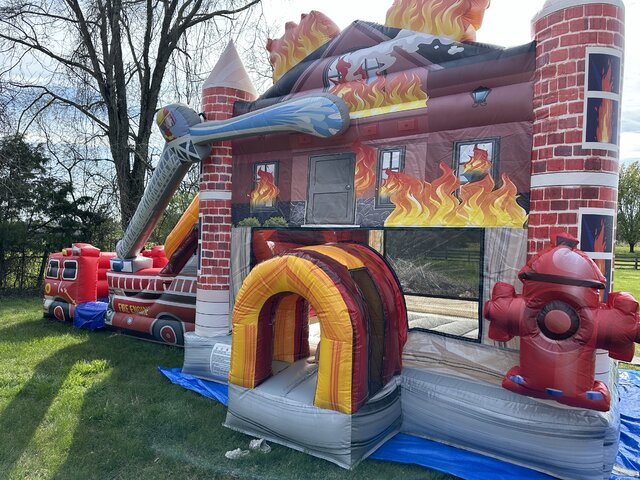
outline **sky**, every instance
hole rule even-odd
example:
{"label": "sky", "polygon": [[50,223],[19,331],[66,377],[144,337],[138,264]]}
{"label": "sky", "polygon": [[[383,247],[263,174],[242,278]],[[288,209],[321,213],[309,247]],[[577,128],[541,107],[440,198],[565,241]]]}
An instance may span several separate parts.
{"label": "sky", "polygon": [[[640,29],[635,29],[629,19],[640,18],[640,0],[625,0],[627,22],[625,67],[623,85],[620,157],[622,163],[640,159]],[[264,13],[269,24],[282,25],[281,36],[286,21],[299,22],[300,15],[315,9],[330,17],[342,30],[354,20],[363,20],[384,23],[387,9],[391,6],[393,0],[263,0]],[[544,0],[492,0],[490,8],[486,11],[482,27],[477,34],[477,41],[509,47],[523,44],[531,41],[531,20],[544,4]]]}

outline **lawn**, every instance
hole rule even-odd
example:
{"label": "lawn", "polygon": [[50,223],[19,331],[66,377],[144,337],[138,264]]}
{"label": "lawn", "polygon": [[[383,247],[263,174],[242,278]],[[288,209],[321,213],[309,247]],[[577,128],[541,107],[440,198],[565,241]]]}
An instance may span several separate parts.
{"label": "lawn", "polygon": [[[630,293],[638,300],[640,300],[640,270],[636,270],[627,268],[615,268],[613,286],[614,291],[625,291]],[[615,250],[616,254],[624,253],[628,255],[629,251],[628,246],[616,245]],[[636,356],[640,356],[640,345],[636,345]],[[640,367],[631,367],[631,368],[640,369]]]}
{"label": "lawn", "polygon": [[150,343],[104,331],[91,333],[74,329],[69,325],[42,319],[40,299],[34,298],[0,298],[0,478],[17,479],[184,479],[391,479],[449,479],[453,477],[419,467],[367,460],[351,473],[329,463],[277,445],[268,455],[253,454],[248,458],[234,461],[225,459],[224,452],[238,447],[247,448],[250,437],[222,428],[226,410],[220,404],[171,384],[157,372],[156,366],[178,367],[182,365],[182,350]]}

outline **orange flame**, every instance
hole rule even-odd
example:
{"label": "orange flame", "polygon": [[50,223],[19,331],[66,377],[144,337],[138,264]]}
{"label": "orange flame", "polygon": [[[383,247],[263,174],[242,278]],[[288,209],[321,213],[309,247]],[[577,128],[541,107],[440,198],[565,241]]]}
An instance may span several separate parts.
{"label": "orange flame", "polygon": [[356,197],[360,198],[364,195],[366,191],[374,185],[376,176],[374,167],[376,160],[376,151],[375,149],[364,144],[358,140],[352,144],[351,150],[356,153],[355,176],[355,187]]}
{"label": "orange flame", "polygon": [[603,218],[600,223],[600,227],[598,230],[594,240],[594,252],[606,252],[605,231],[605,222]]}
{"label": "orange flame", "polygon": [[385,25],[387,26],[448,37],[456,41],[476,41],[476,32],[481,26],[485,10],[490,6],[490,0],[395,0],[387,13]]}
{"label": "orange flame", "polygon": [[[598,117],[598,124],[596,132],[596,138],[599,143],[612,143],[613,121],[613,100],[609,99],[601,99],[601,103],[599,107],[597,107]],[[602,77],[602,91],[607,92],[613,92],[614,88],[612,77],[612,69],[611,60],[609,60],[606,70],[603,70]]]}
{"label": "orange flame", "polygon": [[599,107],[595,107],[598,113],[598,124],[596,132],[596,138],[599,143],[612,143],[613,117],[613,100],[607,99],[601,99],[601,103]]}
{"label": "orange flame", "polygon": [[[605,231],[605,223],[604,219],[600,222],[600,226],[594,239],[594,244],[593,246],[594,252],[606,252]],[[606,269],[606,260],[602,259],[593,260],[601,272],[604,274]],[[601,297],[603,297],[603,292],[601,292]]]}
{"label": "orange flame", "polygon": [[614,89],[614,85],[612,79],[612,66],[610,58],[606,69],[607,70],[603,69],[602,80],[602,91],[607,92],[613,93]]}
{"label": "orange flame", "polygon": [[263,169],[258,169],[257,176],[258,174],[259,179],[254,190],[250,194],[250,203],[252,207],[273,207],[275,201],[279,193],[279,190],[275,183],[273,174]]}
{"label": "orange flame", "polygon": [[274,83],[285,73],[318,48],[337,35],[340,31],[336,24],[321,12],[312,11],[308,14],[302,14],[300,24],[288,21],[285,25],[285,33],[280,39],[268,39],[266,48],[270,55],[270,62],[273,67],[273,79]]}
{"label": "orange flame", "polygon": [[[388,196],[395,207],[385,222],[385,226],[449,226],[522,227],[526,220],[527,213],[517,202],[517,188],[506,174],[502,174],[502,186],[494,190],[495,184],[491,175],[487,175],[477,182],[470,182],[461,187],[458,179],[451,168],[441,162],[440,167],[442,175],[432,183],[427,182],[405,174],[386,170],[387,178],[380,189],[380,193]],[[454,193],[460,188],[460,200]]]}
{"label": "orange flame", "polygon": [[477,143],[474,147],[473,154],[468,162],[464,164],[464,173],[468,173],[480,176],[480,175],[484,175],[489,172],[492,164],[489,160],[489,151],[478,147]]}
{"label": "orange flame", "polygon": [[389,80],[384,76],[379,76],[370,84],[360,80],[337,84],[329,92],[342,98],[352,112],[377,108],[394,105],[400,105],[404,103],[424,100],[425,106],[428,99],[427,95],[422,89],[420,78],[414,71],[409,74],[403,72]]}

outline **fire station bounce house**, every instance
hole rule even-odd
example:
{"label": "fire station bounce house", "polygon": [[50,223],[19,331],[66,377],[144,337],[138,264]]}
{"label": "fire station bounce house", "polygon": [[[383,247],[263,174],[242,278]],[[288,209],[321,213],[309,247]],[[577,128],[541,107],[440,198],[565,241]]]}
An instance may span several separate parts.
{"label": "fire station bounce house", "polygon": [[[474,41],[490,0],[394,0],[384,25],[357,21],[341,32],[327,16],[314,11],[287,25],[284,37],[268,42],[275,84],[259,99],[231,43],[202,87],[206,121],[185,105],[170,105],[158,111],[158,124],[167,144],[142,200],[114,255],[80,244],[50,258],[44,310],[60,318],[73,314],[73,305],[104,295],[105,274],[109,290],[107,325],[185,347],[184,372],[230,384],[226,425],[352,468],[399,431],[473,451],[563,478],[608,478],[616,455],[620,422],[616,359],[630,361],[640,337],[638,302],[629,294],[611,291],[616,202],[624,20],[621,0],[548,0],[533,21],[533,43],[507,49]],[[164,245],[146,252],[142,249],[184,175],[195,162],[200,165],[200,192]]]}

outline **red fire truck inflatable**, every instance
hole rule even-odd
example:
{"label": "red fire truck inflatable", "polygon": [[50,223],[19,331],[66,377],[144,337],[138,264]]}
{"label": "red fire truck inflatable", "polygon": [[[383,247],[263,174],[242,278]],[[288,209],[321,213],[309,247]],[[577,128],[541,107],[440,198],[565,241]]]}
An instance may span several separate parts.
{"label": "red fire truck inflatable", "polygon": [[53,253],[49,255],[44,282],[44,292],[43,313],[45,317],[51,317],[63,321],[73,321],[74,310],[79,303],[94,302],[98,300],[106,301],[108,297],[108,291],[106,275],[110,267],[110,259],[114,257],[116,253],[102,252],[97,248],[87,243],[74,243],[72,247],[63,249],[62,252]]}

